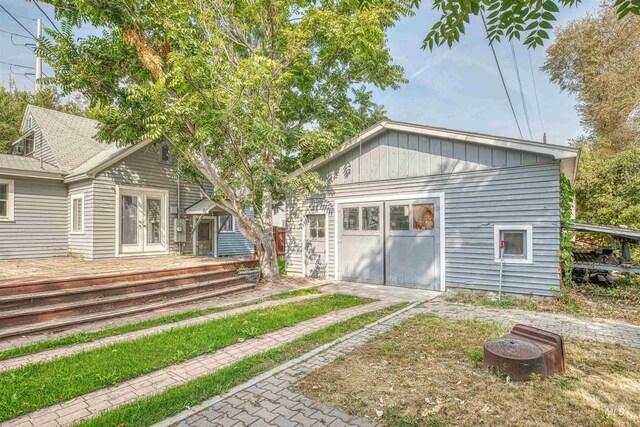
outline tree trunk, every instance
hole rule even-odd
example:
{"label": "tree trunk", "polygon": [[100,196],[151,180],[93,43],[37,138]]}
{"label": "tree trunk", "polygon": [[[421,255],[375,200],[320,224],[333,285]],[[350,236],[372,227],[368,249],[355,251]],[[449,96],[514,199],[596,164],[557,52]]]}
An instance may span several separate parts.
{"label": "tree trunk", "polygon": [[263,277],[267,279],[273,279],[279,276],[276,248],[272,225],[273,219],[273,204],[271,192],[265,189],[262,199],[262,225],[260,242],[257,246],[261,267]]}

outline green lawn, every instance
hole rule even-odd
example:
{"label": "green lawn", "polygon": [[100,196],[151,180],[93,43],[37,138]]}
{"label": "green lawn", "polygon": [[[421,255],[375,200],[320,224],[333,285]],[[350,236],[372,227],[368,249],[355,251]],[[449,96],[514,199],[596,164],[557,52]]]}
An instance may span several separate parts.
{"label": "green lawn", "polygon": [[224,307],[214,307],[175,314],[145,321],[125,325],[94,332],[81,333],[57,339],[49,340],[7,350],[0,351],[0,360],[5,360],[36,353],[47,350],[82,343],[92,342],[107,337],[119,335],[144,329],[164,324],[174,323],[179,321],[201,316],[212,313],[253,305],[270,300],[276,300],[320,293],[317,288],[306,288],[297,290],[283,292],[272,296],[247,302]]}
{"label": "green lawn", "polygon": [[392,307],[360,315],[346,321],[332,325],[272,350],[248,358],[214,373],[197,379],[152,397],[133,402],[103,414],[96,418],[87,420],[78,425],[82,427],[98,427],[125,426],[129,427],[148,426],[174,415],[189,407],[226,392],[231,388],[275,367],[299,356],[319,346],[332,341],[409,305],[401,304]]}
{"label": "green lawn", "polygon": [[0,373],[0,422],[100,389],[111,386],[132,378],[223,348],[244,339],[253,338],[333,311],[367,303],[373,300],[344,295],[327,295],[309,300],[260,309],[199,324],[170,330],[135,340],[123,342],[43,363],[30,364],[15,370]]}

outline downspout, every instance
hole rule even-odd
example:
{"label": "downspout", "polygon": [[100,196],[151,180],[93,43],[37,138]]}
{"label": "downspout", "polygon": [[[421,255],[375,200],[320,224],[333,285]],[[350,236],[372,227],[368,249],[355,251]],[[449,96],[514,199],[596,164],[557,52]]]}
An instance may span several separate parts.
{"label": "downspout", "polygon": [[[178,173],[177,180],[177,219],[181,219],[181,187],[180,176]],[[179,245],[179,255],[183,255],[185,242],[184,244],[182,241]]]}

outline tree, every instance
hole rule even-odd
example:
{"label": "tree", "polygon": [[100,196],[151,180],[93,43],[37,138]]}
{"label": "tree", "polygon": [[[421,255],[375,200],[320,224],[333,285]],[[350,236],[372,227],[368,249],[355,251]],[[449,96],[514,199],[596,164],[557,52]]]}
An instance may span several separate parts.
{"label": "tree", "polygon": [[609,144],[612,150],[623,149],[630,144],[640,141],[640,16],[630,15],[620,20],[612,6],[604,4],[597,16],[589,16],[570,23],[557,33],[556,41],[547,49],[547,58],[543,69],[550,75],[551,81],[559,85],[561,89],[576,95],[579,103],[577,107],[585,127],[597,135],[599,144]]}
{"label": "tree", "polygon": [[[434,0],[433,9],[441,13],[438,21],[434,24],[424,40],[423,47],[431,49],[446,44],[450,47],[464,34],[466,26],[470,21],[470,17],[481,15],[486,23],[489,42],[499,41],[504,38],[521,40],[524,45],[533,48],[543,45],[544,41],[549,39],[549,30],[553,29],[553,25],[560,7],[572,7],[582,2],[580,0]],[[640,15],[640,0],[617,0],[615,4],[617,16],[620,20],[629,14]],[[420,0],[413,0],[414,6],[418,7]]]}
{"label": "tree", "polygon": [[22,118],[28,104],[75,114],[80,114],[84,111],[82,104],[76,100],[70,100],[64,101],[56,89],[52,87],[47,87],[35,92],[23,91],[17,88],[15,81],[9,80],[7,87],[0,85],[0,153],[10,153],[12,143],[16,141],[21,135],[20,128]]}
{"label": "tree", "polygon": [[[98,136],[106,141],[132,145],[146,139],[172,142],[181,161],[181,172],[189,175],[205,192],[204,178],[214,186],[206,195],[214,204],[236,216],[241,233],[256,245],[265,277],[278,275],[272,227],[273,206],[289,190],[319,183],[312,175],[292,182],[287,174],[308,159],[325,153],[381,116],[383,110],[372,102],[368,86],[395,88],[404,81],[401,68],[392,64],[385,33],[400,16],[411,13],[410,0],[341,0],[312,2],[300,0],[113,0],[105,3],[86,0],[49,0],[56,8],[56,16],[62,20],[61,33],[48,30],[48,39],[42,42],[41,53],[57,73],[52,81],[68,91],[78,90],[101,109],[96,117],[102,123]],[[100,36],[74,38],[74,27],[87,23],[103,29]],[[254,220],[244,213],[246,207],[254,208]]]}

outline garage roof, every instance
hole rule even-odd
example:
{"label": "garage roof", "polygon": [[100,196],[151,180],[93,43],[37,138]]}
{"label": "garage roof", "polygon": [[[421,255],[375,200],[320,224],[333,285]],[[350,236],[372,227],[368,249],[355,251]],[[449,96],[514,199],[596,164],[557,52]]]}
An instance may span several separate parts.
{"label": "garage roof", "polygon": [[458,141],[468,142],[528,152],[540,155],[550,156],[561,161],[561,170],[572,182],[575,175],[579,153],[578,148],[531,141],[449,129],[389,120],[385,120],[367,129],[326,156],[314,160],[292,173],[290,177],[295,177],[303,173],[312,171],[387,130],[391,130]]}

